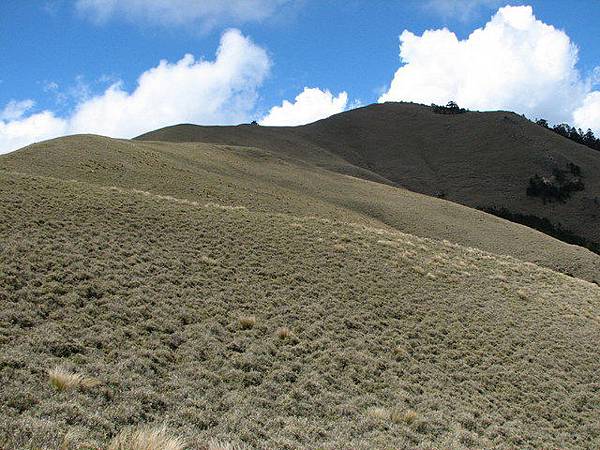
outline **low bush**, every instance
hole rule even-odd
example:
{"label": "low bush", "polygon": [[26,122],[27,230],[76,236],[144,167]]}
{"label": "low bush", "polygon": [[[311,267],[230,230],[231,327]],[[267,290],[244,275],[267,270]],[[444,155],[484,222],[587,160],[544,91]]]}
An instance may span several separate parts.
{"label": "low bush", "polygon": [[527,196],[540,197],[544,202],[556,200],[563,202],[570,198],[571,193],[584,190],[585,186],[581,178],[581,168],[573,163],[567,163],[567,171],[559,168],[554,168],[551,176],[546,177],[536,174],[529,179],[529,183],[526,190]]}
{"label": "low bush", "polygon": [[486,212],[494,215],[535,229],[565,242],[587,248],[593,252],[600,254],[600,244],[586,239],[562,227],[560,223],[554,225],[550,220],[533,215],[514,213],[503,207],[490,206],[492,207],[479,208]]}

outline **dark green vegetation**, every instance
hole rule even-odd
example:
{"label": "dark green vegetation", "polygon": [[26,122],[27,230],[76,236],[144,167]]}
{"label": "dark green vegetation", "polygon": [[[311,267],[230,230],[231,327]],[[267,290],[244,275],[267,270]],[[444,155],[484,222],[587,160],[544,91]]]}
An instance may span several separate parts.
{"label": "dark green vegetation", "polygon": [[588,129],[584,134],[583,130],[572,127],[568,124],[564,123],[550,127],[546,119],[540,119],[535,122],[545,128],[553,131],[560,135],[580,144],[587,146],[595,150],[600,150],[600,139],[596,137],[591,129]]}
{"label": "dark green vegetation", "polygon": [[499,208],[490,207],[482,209],[486,212],[511,221],[517,223],[519,223],[542,232],[568,243],[587,248],[597,254],[600,254],[600,245],[595,243],[590,242],[568,230],[564,229],[560,224],[556,225],[552,224],[549,220],[531,215],[525,215],[511,212],[504,208]]}
{"label": "dark green vegetation", "polygon": [[[472,207],[502,207],[519,214],[533,215],[563,226],[591,242],[600,243],[600,153],[578,144],[511,112],[468,112],[461,114],[437,114],[429,107],[408,103],[385,103],[357,109],[302,127],[284,128],[241,126],[237,127],[206,127],[183,125],[162,129],[143,135],[138,139],[180,142],[191,141],[253,146],[302,159],[336,171],[404,187],[428,195],[444,194],[444,198]],[[581,167],[586,173],[585,190],[574,194],[565,202],[545,203],[526,194],[529,179],[535,174],[551,174],[554,169],[563,169],[569,162]]]}
{"label": "dark green vegetation", "polygon": [[[378,172],[358,165],[295,136],[280,137],[284,130],[249,126],[228,128],[234,141],[248,135],[250,145],[125,141],[92,136],[76,136],[41,143],[0,158],[0,448],[224,449],[227,443],[245,448],[295,449],[300,448],[440,448],[599,448],[600,438],[597,343],[600,339],[600,288],[589,281],[599,281],[600,256],[531,229],[464,206],[401,189]],[[594,181],[583,164],[587,190]],[[278,151],[257,144],[278,141]],[[133,446],[135,442],[154,442],[154,447]],[[225,135],[224,130],[214,127],[203,131]],[[162,427],[179,440],[168,440]]]}
{"label": "dark green vegetation", "polygon": [[538,197],[542,198],[543,202],[557,200],[563,203],[570,198],[572,193],[585,190],[585,186],[581,177],[581,168],[574,164],[568,162],[567,171],[559,168],[553,168],[551,176],[545,177],[537,174],[529,179],[529,184],[526,191],[528,196]]}
{"label": "dark green vegetation", "polygon": [[441,105],[437,105],[433,103],[431,105],[432,111],[439,114],[457,114],[466,113],[467,110],[458,106],[458,104],[453,101],[449,101],[446,106]]}

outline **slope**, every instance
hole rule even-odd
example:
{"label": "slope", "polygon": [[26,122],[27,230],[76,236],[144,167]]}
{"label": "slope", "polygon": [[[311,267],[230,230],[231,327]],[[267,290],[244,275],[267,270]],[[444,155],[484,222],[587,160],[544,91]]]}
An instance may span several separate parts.
{"label": "slope", "polygon": [[[335,221],[221,206],[93,183],[0,171],[0,405],[0,446],[4,448],[103,448],[121,430],[162,423],[186,441],[186,448],[223,448],[226,442],[252,448],[598,448],[600,444],[597,342],[600,338],[600,287],[510,258],[392,231]],[[48,370],[57,367],[87,377],[80,387],[57,389],[48,382]]]}
{"label": "slope", "polygon": [[[357,167],[390,182],[424,194],[439,196],[474,208],[503,207],[514,213],[526,214],[548,219],[556,226],[560,224],[577,235],[600,245],[600,153],[575,143],[510,112],[471,112],[455,115],[435,114],[430,107],[408,103],[384,103],[356,109],[301,127],[202,127],[186,125],[158,130],[142,135],[137,139],[180,142],[191,141],[251,145],[289,155],[288,143],[293,142],[294,152],[298,157],[344,173],[352,167]],[[545,202],[540,198],[526,196],[528,180],[536,174],[550,178],[555,169],[565,170],[569,162],[580,167],[585,188],[583,192],[576,192],[564,202]],[[331,160],[331,154],[343,160],[345,164]],[[314,148],[323,149],[320,155],[314,155]]]}
{"label": "slope", "polygon": [[402,189],[343,175],[285,155],[259,149],[217,145],[185,143],[181,144],[117,140],[93,136],[74,136],[37,144],[0,158],[0,167],[34,175],[50,176],[66,180],[73,179],[108,186],[117,186],[206,203],[211,202],[229,205],[240,205],[258,211],[320,217],[381,227],[387,227],[420,236],[449,241],[499,254],[506,254],[591,281],[600,282],[600,257],[585,249],[566,244],[535,231],[453,203],[421,195]]}

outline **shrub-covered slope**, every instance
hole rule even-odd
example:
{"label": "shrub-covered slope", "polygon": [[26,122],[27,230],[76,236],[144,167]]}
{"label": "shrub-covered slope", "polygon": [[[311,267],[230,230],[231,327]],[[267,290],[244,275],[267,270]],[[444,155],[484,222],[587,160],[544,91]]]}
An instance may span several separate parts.
{"label": "shrub-covered slope", "polygon": [[[217,442],[260,448],[596,448],[600,446],[597,342],[600,338],[600,287],[508,257],[394,231],[332,220],[266,212],[237,203],[219,204],[93,183],[0,171],[0,447],[8,448],[104,448],[120,431],[145,426],[164,426],[190,448],[217,448]],[[83,377],[64,385],[64,373]]]}

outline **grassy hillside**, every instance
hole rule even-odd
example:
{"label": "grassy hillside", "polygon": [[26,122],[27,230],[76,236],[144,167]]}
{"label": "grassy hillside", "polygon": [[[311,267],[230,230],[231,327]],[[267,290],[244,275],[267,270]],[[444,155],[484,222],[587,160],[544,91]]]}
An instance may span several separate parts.
{"label": "grassy hillside", "polygon": [[[301,158],[344,173],[354,170],[357,176],[403,186],[416,192],[439,196],[474,208],[505,208],[513,213],[533,215],[547,220],[600,245],[600,152],[575,143],[510,112],[471,112],[455,115],[435,114],[430,107],[407,103],[385,103],[352,110],[303,127],[283,128],[241,126],[237,127],[203,127],[185,125],[158,130],[144,135],[138,139],[180,142],[189,141],[250,145],[285,154],[292,152]],[[554,169],[564,170],[569,162],[581,167],[585,189],[564,202],[548,202],[525,195],[529,179],[537,174],[543,177],[551,177]],[[361,175],[356,168],[367,171]]]}
{"label": "grassy hillside", "polygon": [[0,158],[0,168],[36,175],[50,176],[66,180],[74,179],[106,186],[117,186],[206,203],[211,202],[230,205],[242,205],[256,211],[328,218],[396,230],[424,237],[449,241],[499,254],[509,255],[588,280],[600,283],[600,256],[580,247],[569,245],[535,231],[454,203],[425,196],[401,189],[340,174],[288,156],[255,148],[189,143],[180,144],[118,140],[93,136],[74,136],[38,144]]}
{"label": "grassy hillside", "polygon": [[[53,178],[0,170],[0,378],[0,448],[105,448],[112,440],[113,448],[132,448],[122,432],[144,426],[164,427],[191,448],[223,448],[226,443],[251,448],[598,448],[600,444],[597,342],[600,338],[600,287],[508,257],[386,229],[328,219],[269,213],[254,204],[218,204],[132,189],[124,175],[118,188],[92,179],[101,167],[84,167],[93,183],[66,179],[58,163]],[[163,174],[145,180],[165,188],[176,181]],[[134,155],[122,160],[126,167],[135,166]],[[147,158],[154,154],[145,146],[137,149]]]}

